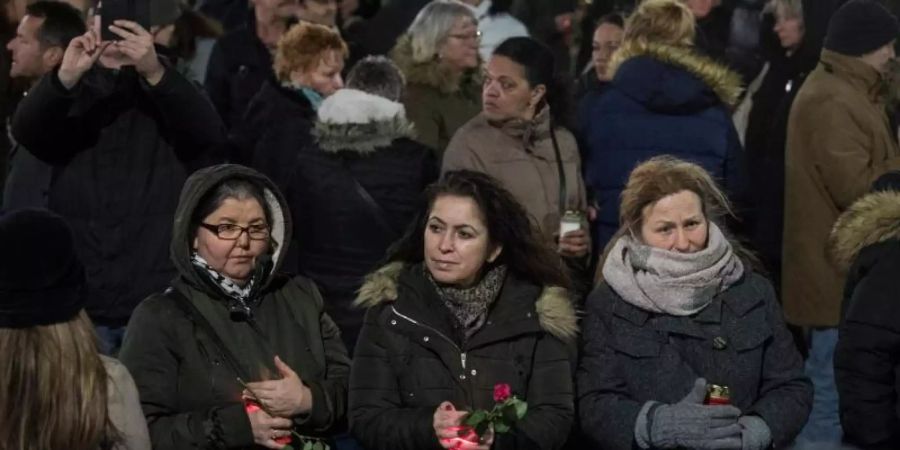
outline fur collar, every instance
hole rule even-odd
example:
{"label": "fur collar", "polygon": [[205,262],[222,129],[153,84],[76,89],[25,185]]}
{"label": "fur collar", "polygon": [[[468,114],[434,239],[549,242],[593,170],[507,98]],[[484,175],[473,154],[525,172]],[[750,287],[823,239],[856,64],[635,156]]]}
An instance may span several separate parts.
{"label": "fur collar", "polygon": [[324,101],[318,111],[318,118],[313,133],[321,149],[330,153],[347,150],[367,154],[374,152],[377,148],[388,147],[395,140],[401,138],[415,138],[414,126],[407,120],[404,105],[388,99],[353,89],[341,89]]}
{"label": "fur collar", "polygon": [[419,84],[432,87],[444,94],[453,94],[461,91],[465,94],[480,93],[481,79],[480,69],[472,69],[460,76],[442,67],[436,59],[423,62],[418,62],[413,59],[412,38],[408,35],[403,35],[398,40],[390,55],[393,60],[404,74],[409,84]]}
{"label": "fur collar", "polygon": [[848,270],[857,256],[865,247],[886,241],[900,238],[900,192],[886,191],[868,194],[857,201],[839,217],[832,229],[829,241],[828,249],[830,257],[837,267],[842,271]]}
{"label": "fur collar", "polygon": [[608,70],[612,77],[626,60],[644,55],[663,63],[682,68],[700,79],[713,90],[719,99],[728,106],[736,106],[743,90],[741,77],[726,67],[699,53],[695,49],[689,48],[655,44],[648,44],[643,46],[633,45],[625,45],[615,54]]}
{"label": "fur collar", "polygon": [[[571,341],[578,335],[577,315],[566,290],[562,288],[545,286],[535,305],[541,327],[547,332],[564,341]],[[387,265],[368,275],[359,291],[354,305],[367,308],[376,306],[386,302],[393,302],[398,298],[397,284],[399,276],[406,266],[402,263],[395,262]]]}

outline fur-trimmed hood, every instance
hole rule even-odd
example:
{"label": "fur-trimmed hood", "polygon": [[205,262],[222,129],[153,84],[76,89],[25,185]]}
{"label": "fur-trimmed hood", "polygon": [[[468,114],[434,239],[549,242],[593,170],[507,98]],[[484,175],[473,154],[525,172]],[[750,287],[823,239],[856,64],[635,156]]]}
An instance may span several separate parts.
{"label": "fur-trimmed hood", "polygon": [[655,110],[681,109],[694,106],[702,108],[717,100],[729,106],[737,105],[743,90],[741,76],[691,48],[652,44],[644,46],[623,46],[615,56],[609,70],[615,86]]}
{"label": "fur-trimmed hood", "polygon": [[861,251],[868,246],[894,239],[900,238],[900,192],[892,191],[870,193],[858,200],[838,218],[832,229],[828,246],[829,256],[837,267],[843,272],[847,271]]}
{"label": "fur-trimmed hood", "polygon": [[388,147],[395,139],[415,137],[414,126],[407,118],[404,106],[391,100],[354,89],[341,89],[326,99],[319,108],[317,121],[313,133],[321,149],[327,152],[354,151],[363,154],[372,153],[379,148]]}
{"label": "fur-trimmed hood", "polygon": [[[571,341],[578,335],[577,315],[566,290],[562,288],[545,286],[535,303],[535,307],[541,327],[547,332],[564,341]],[[384,266],[367,276],[354,303],[356,306],[367,308],[394,301],[398,298],[398,280],[406,265],[402,263],[396,262]]]}
{"label": "fur-trimmed hood", "polygon": [[[436,89],[443,94],[454,94],[460,92],[466,95],[473,93],[480,93],[481,79],[480,69],[471,69],[464,73],[462,77],[442,67],[436,59],[424,62],[418,62],[413,59],[412,38],[406,34],[399,38],[390,55],[392,59],[405,75],[407,83],[425,85]],[[479,57],[479,68],[482,62]]]}

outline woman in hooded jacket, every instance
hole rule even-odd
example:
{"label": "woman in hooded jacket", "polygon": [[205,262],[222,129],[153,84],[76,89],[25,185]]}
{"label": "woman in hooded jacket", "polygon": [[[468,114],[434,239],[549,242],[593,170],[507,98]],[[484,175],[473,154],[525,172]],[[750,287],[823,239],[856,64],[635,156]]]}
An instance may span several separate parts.
{"label": "woman in hooded jacket", "polygon": [[364,312],[352,304],[366,274],[377,268],[390,244],[397,240],[415,214],[421,192],[438,177],[438,163],[430,149],[414,140],[415,128],[406,118],[404,106],[399,102],[404,90],[403,76],[389,59],[380,56],[365,58],[356,64],[347,76],[348,87],[327,98],[319,109],[313,133],[316,144],[295,149],[297,163],[288,180],[287,197],[294,215],[298,238],[291,246],[290,257],[296,259],[300,272],[314,280],[321,289],[328,313],[341,329],[344,341],[351,354],[361,327]]}
{"label": "woman in hooded jacket", "polygon": [[170,254],[179,275],[168,290],[145,299],[133,313],[119,357],[134,376],[155,449],[217,448],[222,449],[279,448],[293,436],[296,445],[302,436],[327,439],[345,418],[349,360],[337,327],[323,310],[323,302],[315,285],[309,279],[288,277],[278,273],[292,230],[287,204],[271,181],[251,169],[233,165],[221,165],[198,171],[185,182],[175,217]]}
{"label": "woman in hooded jacket", "polygon": [[599,208],[596,243],[602,249],[618,228],[619,196],[632,169],[640,162],[658,155],[667,154],[699,164],[721,181],[732,200],[742,201],[741,145],[728,108],[737,101],[741,91],[741,77],[694,49],[695,23],[692,11],[678,0],[649,0],[642,3],[628,19],[623,43],[611,61],[608,72],[612,77],[610,88],[590,104],[582,106],[578,129],[584,130],[585,180]]}
{"label": "woman in hooded jacket", "polygon": [[817,66],[829,19],[839,4],[839,0],[774,0],[769,4],[760,39],[763,51],[768,60],[764,67],[758,89],[751,93],[752,105],[748,119],[745,143],[748,176],[748,192],[752,194],[752,208],[749,217],[753,243],[768,271],[773,277],[773,285],[780,291],[781,258],[784,208],[785,147],[787,136],[787,122],[791,103],[808,75]]}

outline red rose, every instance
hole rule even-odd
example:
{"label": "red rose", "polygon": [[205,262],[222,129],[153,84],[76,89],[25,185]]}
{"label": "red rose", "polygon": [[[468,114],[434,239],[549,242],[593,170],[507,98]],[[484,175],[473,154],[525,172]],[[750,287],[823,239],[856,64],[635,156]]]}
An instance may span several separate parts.
{"label": "red rose", "polygon": [[500,403],[505,401],[509,399],[511,395],[511,388],[509,384],[501,383],[494,386],[493,398],[496,403]]}

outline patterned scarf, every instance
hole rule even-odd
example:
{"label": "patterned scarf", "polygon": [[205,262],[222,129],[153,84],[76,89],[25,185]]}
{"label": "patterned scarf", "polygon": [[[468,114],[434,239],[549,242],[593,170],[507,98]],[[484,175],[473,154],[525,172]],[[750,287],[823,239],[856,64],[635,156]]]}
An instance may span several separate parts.
{"label": "patterned scarf", "polygon": [[210,267],[207,261],[194,251],[191,257],[192,263],[200,272],[204,274],[227,295],[231,298],[238,301],[243,307],[247,308],[247,301],[250,296],[255,280],[255,276],[243,287],[242,287],[229,278]]}
{"label": "patterned scarf", "polygon": [[707,248],[695,253],[678,253],[651,247],[639,242],[631,236],[624,236],[618,239],[609,254],[602,271],[604,279],[625,301],[646,311],[681,316],[693,315],[708,306],[716,295],[733,285],[742,277],[744,270],[743,263],[734,253],[731,245],[718,227],[709,221],[709,234]]}
{"label": "patterned scarf", "polygon": [[466,288],[459,288],[440,284],[434,280],[427,268],[424,268],[426,276],[435,288],[439,297],[452,314],[456,320],[456,327],[463,331],[464,339],[468,340],[483,324],[486,319],[488,309],[498,296],[505,280],[507,269],[505,265],[499,265],[488,271],[477,285]]}

